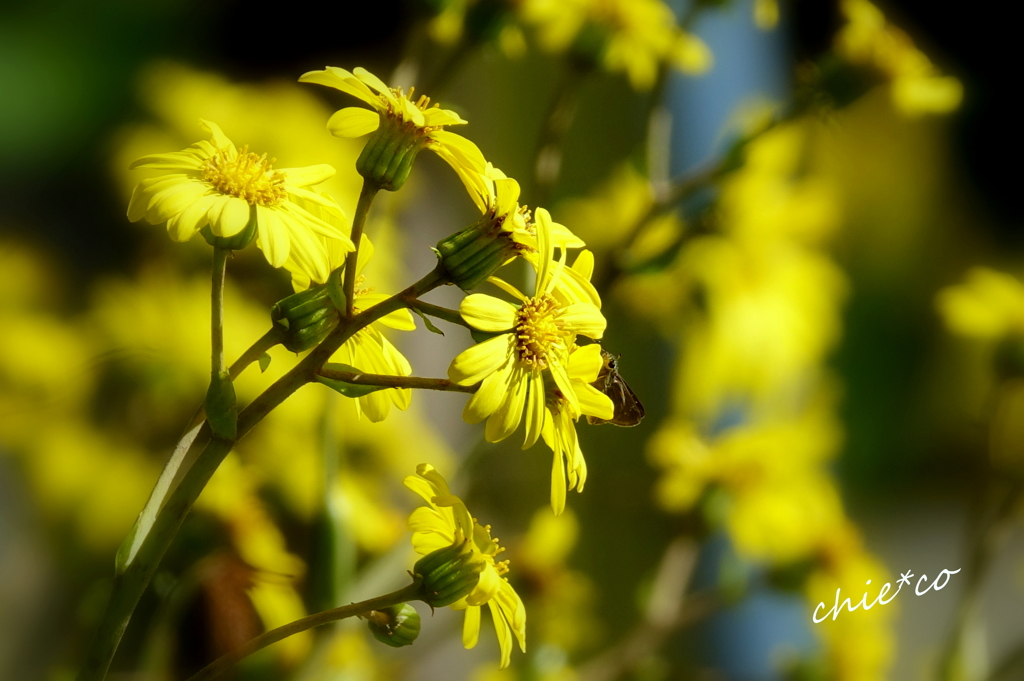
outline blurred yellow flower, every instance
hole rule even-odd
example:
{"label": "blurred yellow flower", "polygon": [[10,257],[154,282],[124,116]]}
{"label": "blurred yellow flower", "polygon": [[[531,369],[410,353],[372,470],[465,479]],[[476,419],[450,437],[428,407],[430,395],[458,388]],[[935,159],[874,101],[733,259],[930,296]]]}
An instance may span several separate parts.
{"label": "blurred yellow flower", "polygon": [[887,22],[882,12],[868,0],[842,0],[840,6],[847,23],[836,36],[836,49],[839,54],[854,63],[874,67],[891,79],[891,95],[896,108],[908,116],[948,113],[959,106],[963,96],[963,87],[959,80],[950,76],[943,76],[926,55],[916,48],[912,40],[899,28]]}
{"label": "blurred yellow flower", "polygon": [[598,307],[591,302],[579,302],[556,298],[555,290],[565,274],[565,250],[558,262],[553,261],[555,247],[551,242],[551,221],[548,212],[542,208],[537,211],[538,264],[534,296],[529,298],[510,285],[495,278],[490,280],[522,302],[519,307],[485,294],[471,294],[460,304],[460,314],[473,328],[497,335],[464,351],[453,360],[448,371],[449,379],[461,385],[482,384],[467,404],[463,414],[466,422],[475,423],[487,418],[485,436],[488,441],[497,442],[511,435],[518,427],[525,409],[526,433],[524,448],[532,446],[541,435],[545,411],[545,372],[550,375],[574,415],[580,414],[580,406],[567,371],[569,354],[578,333],[599,340],[607,324]]}
{"label": "blurred yellow flower", "polygon": [[514,636],[525,653],[525,633],[526,613],[523,603],[504,575],[508,572],[508,561],[496,561],[495,557],[504,550],[491,535],[489,526],[481,526],[470,514],[463,501],[451,493],[444,478],[429,464],[420,464],[417,468],[417,476],[407,476],[403,484],[426,501],[428,505],[416,509],[409,518],[409,529],[413,532],[412,543],[416,552],[422,555],[467,541],[474,556],[483,566],[478,585],[470,593],[451,605],[453,610],[464,610],[463,644],[467,648],[473,648],[478,641],[480,621],[480,606],[487,604],[491,612],[501,652],[501,668],[509,665]]}
{"label": "blurred yellow flower", "polygon": [[215,236],[230,237],[239,233],[255,218],[257,225],[257,244],[274,267],[282,267],[290,256],[317,282],[325,281],[329,271],[326,253],[316,234],[338,240],[351,251],[351,242],[343,232],[317,218],[289,199],[292,195],[334,208],[332,201],[308,189],[334,174],[334,169],[327,165],[274,170],[272,159],[236,147],[215,124],[201,120],[201,125],[211,136],[211,142],[202,141],[183,151],[145,156],[135,161],[130,167],[177,171],[171,174],[142,180],[136,187],[129,204],[128,219],[134,222],[144,218],[152,224],[167,223],[168,232],[175,241],[187,241],[207,225]]}
{"label": "blurred yellow flower", "polygon": [[965,283],[944,288],[937,296],[936,304],[948,328],[958,334],[978,338],[997,339],[1010,334],[1024,335],[1024,284],[1014,277],[985,267],[976,267],[967,272]]}
{"label": "blurred yellow flower", "polygon": [[613,72],[625,72],[635,90],[648,90],[655,84],[660,64],[666,64],[689,74],[701,74],[711,67],[713,60],[710,50],[698,37],[680,28],[672,11],[662,0],[525,0],[521,13],[525,22],[535,25],[541,45],[547,51],[562,52],[586,36],[601,36],[599,46],[587,45],[587,49],[595,51],[606,69]]}

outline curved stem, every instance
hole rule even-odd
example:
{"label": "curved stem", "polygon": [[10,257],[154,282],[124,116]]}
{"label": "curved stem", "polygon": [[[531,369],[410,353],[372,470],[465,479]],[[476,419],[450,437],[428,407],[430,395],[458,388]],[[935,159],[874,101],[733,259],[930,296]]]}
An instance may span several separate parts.
{"label": "curved stem", "polygon": [[480,385],[465,386],[454,383],[447,379],[374,374],[337,370],[324,367],[316,372],[322,377],[358,385],[381,386],[391,388],[409,388],[468,393],[475,393]]}
{"label": "curved stem", "polygon": [[354,290],[357,273],[357,264],[361,238],[370,206],[379,188],[364,179],[353,220],[351,239],[354,245],[354,250],[347,255],[345,265],[343,289],[345,297],[345,316],[349,319],[353,318]]}
{"label": "curved stem", "polygon": [[315,627],[417,599],[419,594],[419,582],[414,582],[402,589],[379,597],[314,614],[266,632],[231,652],[219,658],[188,679],[188,681],[206,681],[216,677],[247,656],[288,637]]}
{"label": "curved stem", "polygon": [[236,440],[213,437],[208,424],[203,424],[196,441],[201,442],[209,438],[205,447],[168,498],[132,560],[114,580],[110,599],[79,674],[78,681],[101,681],[105,676],[124,632],[138,602],[185,517],[215,471],[237,441],[243,437],[265,416],[301,386],[315,380],[316,372],[352,334],[389,313],[407,306],[409,301],[441,285],[450,283],[442,267],[437,268],[403,291],[349,319],[345,320],[302,360],[238,414]]}

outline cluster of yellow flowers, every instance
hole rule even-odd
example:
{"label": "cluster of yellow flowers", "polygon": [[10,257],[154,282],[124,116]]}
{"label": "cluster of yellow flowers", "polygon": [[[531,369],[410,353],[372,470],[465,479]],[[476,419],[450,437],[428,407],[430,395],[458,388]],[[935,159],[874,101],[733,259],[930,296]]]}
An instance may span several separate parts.
{"label": "cluster of yellow flowers", "polygon": [[[567,489],[583,490],[587,471],[574,426],[581,415],[608,421],[615,416],[611,400],[595,385],[605,364],[598,341],[606,326],[599,296],[590,281],[594,266],[593,254],[583,249],[569,265],[568,250],[582,248],[584,243],[542,209],[519,205],[519,184],[488,163],[473,142],[444,128],[467,122],[451,111],[430,105],[429,98],[387,86],[366,70],[330,67],[302,75],[301,81],[325,85],[354,96],[372,108],[349,107],[332,114],[326,128],[338,138],[370,136],[355,165],[365,182],[355,220],[363,219],[377,189],[397,190],[405,183],[418,150],[429,148],[452,167],[481,211],[480,221],[438,244],[439,267],[448,282],[468,291],[487,281],[516,302],[481,293],[466,295],[457,311],[462,323],[480,334],[479,342],[454,358],[448,371],[450,382],[474,392],[463,413],[467,423],[486,421],[485,438],[492,442],[504,440],[524,424],[524,450],[542,438],[552,450],[551,504],[556,514],[563,512]],[[128,219],[166,225],[173,240],[187,241],[200,231],[213,246],[240,249],[254,239],[271,265],[288,270],[302,302],[315,300],[302,292],[331,291],[321,297],[342,312],[349,306],[349,319],[392,298],[364,285],[363,270],[375,250],[333,198],[315,187],[336,173],[328,164],[279,170],[274,159],[236,146],[214,122],[200,121],[210,138],[183,151],[144,156],[131,167],[173,172],[145,179],[135,187],[129,206]],[[387,417],[392,404],[403,410],[409,407],[411,390],[400,382],[413,372],[408,361],[372,323],[358,328],[332,356],[341,366],[398,380],[394,387],[353,393],[355,410],[375,423]],[[463,505],[448,492],[443,479],[426,463],[419,470],[430,486],[409,477],[406,483],[432,505],[432,520],[427,522],[423,508],[410,519],[416,550],[424,553],[474,537],[474,555],[490,555],[489,540],[481,540]],[[524,647],[525,611],[502,575],[507,568],[488,559],[489,569],[475,590],[451,607],[467,610],[464,639],[467,648],[476,644],[480,605],[490,604],[502,649],[502,666],[508,664],[512,632]],[[521,255],[536,274],[530,296],[492,274],[496,269]],[[412,300],[375,320],[392,329],[413,330]],[[295,323],[282,302],[275,318]],[[343,278],[350,289],[339,291],[335,284]],[[317,324],[336,313],[316,314]],[[345,269],[356,267],[351,284]],[[304,349],[310,345],[286,344],[291,349]],[[224,502],[211,508],[232,508]]]}
{"label": "cluster of yellow flowers", "polygon": [[[671,212],[647,224],[623,255],[627,262],[644,262],[678,242],[680,251],[667,268],[645,268],[621,281],[617,291],[633,311],[653,321],[678,348],[669,414],[648,444],[649,460],[662,472],[654,493],[664,511],[694,512],[727,533],[739,557],[772,570],[806,563],[810,568],[803,587],[809,603],[817,603],[829,588],[859,589],[862,575],[869,567],[875,580],[886,571],[865,550],[846,516],[829,466],[843,439],[836,414],[836,386],[824,363],[841,334],[840,314],[847,287],[846,278],[825,249],[842,221],[837,191],[824,176],[806,170],[807,146],[817,131],[812,121],[779,124],[745,145],[742,166],[721,181],[712,234],[686,236],[686,226]],[[880,679],[892,655],[888,613],[879,613],[818,626],[828,645],[829,664],[836,679]],[[570,226],[592,214],[617,215],[611,230],[625,236],[654,203],[654,194],[642,176],[630,169],[617,175],[614,191],[572,203],[566,213]]]}
{"label": "cluster of yellow flowers", "polygon": [[836,37],[836,53],[852,63],[878,70],[890,83],[892,100],[898,110],[909,116],[947,113],[957,108],[963,97],[962,83],[954,77],[942,75],[926,54],[920,51],[906,33],[886,20],[882,12],[868,0],[843,0],[839,6],[847,22]]}

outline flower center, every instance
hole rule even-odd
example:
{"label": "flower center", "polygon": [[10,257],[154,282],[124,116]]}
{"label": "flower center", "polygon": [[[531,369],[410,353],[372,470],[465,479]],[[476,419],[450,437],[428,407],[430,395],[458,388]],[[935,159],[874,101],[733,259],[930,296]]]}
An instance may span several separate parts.
{"label": "flower center", "polygon": [[[421,95],[414,100],[414,95],[415,87],[411,87],[407,95],[402,88],[391,88],[392,93],[399,101],[403,100],[408,101],[421,111],[425,111],[430,108],[431,102],[430,97],[425,95]],[[390,117],[394,118],[403,123],[407,123],[401,110],[396,110],[390,101],[382,95],[379,95],[380,100],[387,108]],[[425,134],[444,128],[443,126],[423,126],[421,132]],[[433,103],[434,108],[440,107],[438,103]]]}
{"label": "flower center", "polygon": [[518,357],[520,362],[542,369],[548,368],[548,355],[554,350],[564,349],[565,345],[562,330],[557,320],[559,309],[556,301],[548,294],[540,297],[530,298],[522,306],[517,314],[515,330]]}
{"label": "flower center", "polygon": [[259,156],[249,152],[246,145],[232,157],[226,149],[218,149],[214,155],[205,161],[202,169],[204,179],[221,193],[241,198],[251,205],[276,206],[286,199],[283,173],[273,170],[274,159],[268,159],[266,154]]}

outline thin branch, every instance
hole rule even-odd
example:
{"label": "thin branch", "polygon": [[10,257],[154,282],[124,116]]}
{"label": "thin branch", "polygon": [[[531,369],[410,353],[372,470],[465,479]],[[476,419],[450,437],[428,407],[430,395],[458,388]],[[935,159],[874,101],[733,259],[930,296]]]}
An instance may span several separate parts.
{"label": "thin branch", "polygon": [[373,374],[358,372],[350,372],[323,367],[316,373],[320,376],[330,379],[358,385],[381,386],[391,388],[408,388],[467,393],[475,393],[480,385],[465,386],[456,384],[447,379]]}
{"label": "thin branch", "polygon": [[413,583],[395,592],[364,601],[317,613],[292,622],[267,632],[249,641],[233,651],[219,658],[188,679],[188,681],[207,681],[218,676],[246,657],[272,644],[309,629],[343,619],[364,614],[416,599],[419,595],[420,587],[418,581]]}

